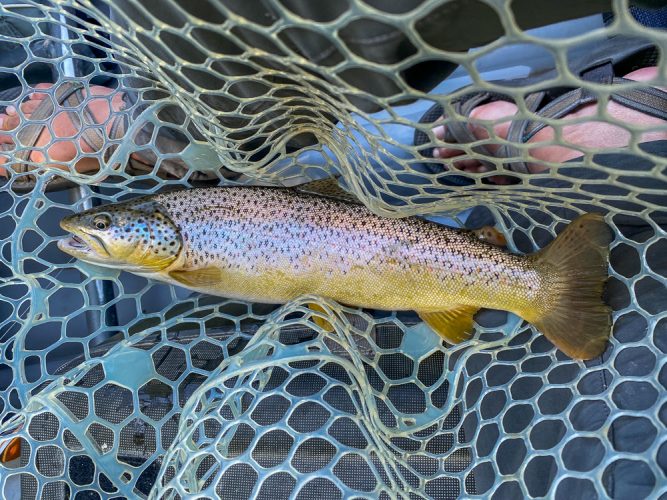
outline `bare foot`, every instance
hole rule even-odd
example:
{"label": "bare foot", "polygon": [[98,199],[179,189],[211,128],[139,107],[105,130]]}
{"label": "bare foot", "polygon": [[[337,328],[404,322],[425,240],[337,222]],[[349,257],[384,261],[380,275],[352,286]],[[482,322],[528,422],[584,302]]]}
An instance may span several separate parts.
{"label": "bare foot", "polygon": [[[534,160],[558,163],[582,156],[582,151],[575,146],[600,150],[607,148],[627,147],[631,138],[630,132],[622,126],[594,119],[598,109],[596,102],[583,106],[568,115],[563,119],[578,119],[592,117],[590,121],[562,126],[562,141],[575,147],[571,147],[556,145],[538,145],[554,140],[555,134],[553,127],[545,127],[535,134],[528,142],[536,145],[528,151]],[[499,121],[492,126],[497,137],[506,138],[512,120],[518,109],[514,103],[503,101],[497,101],[475,107],[470,113],[471,121],[469,128],[478,139],[489,139],[488,129],[473,120]],[[633,110],[613,101],[609,101],[606,110],[610,118],[634,127],[647,129],[664,126],[665,122],[658,118]],[[454,167],[468,172],[477,173],[489,171],[488,167],[473,159],[454,161]],[[624,77],[636,81],[647,81],[657,78],[657,67],[648,67],[631,72]],[[667,139],[667,129],[642,132],[639,143]],[[435,148],[432,155],[436,158],[451,159],[463,154],[464,151],[453,148]],[[545,171],[547,167],[538,163],[529,163],[529,170],[534,173]],[[506,184],[512,181],[506,176],[493,176],[490,180],[498,184]],[[445,134],[445,125],[433,128],[435,136],[443,141]],[[495,153],[501,145],[488,143],[489,150]]]}
{"label": "bare foot", "polygon": [[[45,156],[43,150],[36,149],[30,153],[30,161],[37,163],[53,162],[45,166],[67,170],[65,163],[70,161],[77,156],[77,142],[83,153],[95,153],[90,147],[79,135],[80,129],[75,127],[64,108],[57,106],[54,115],[51,119],[51,126],[55,137],[52,137],[48,128],[44,127],[36,143],[35,148],[48,146]],[[122,93],[102,86],[90,86],[91,95],[101,97],[83,101],[82,106],[86,106],[92,114],[96,123],[105,123],[105,130],[108,135],[112,126],[113,120],[108,121],[112,109],[117,111],[123,108]],[[23,118],[15,106],[8,106],[5,113],[0,113],[0,144],[14,144],[12,136],[3,132],[17,130]],[[20,109],[27,120],[31,115],[48,95],[40,92],[34,92],[20,105]],[[79,172],[89,172],[99,169],[99,161],[93,157],[85,157],[76,162],[75,168]],[[11,152],[5,152],[0,158],[0,176],[7,176],[6,169],[1,166],[6,162]],[[50,83],[36,84],[35,89],[45,89],[51,87]],[[102,96],[112,95],[111,99]],[[86,95],[86,90],[81,91]],[[78,110],[79,116],[82,111]]]}

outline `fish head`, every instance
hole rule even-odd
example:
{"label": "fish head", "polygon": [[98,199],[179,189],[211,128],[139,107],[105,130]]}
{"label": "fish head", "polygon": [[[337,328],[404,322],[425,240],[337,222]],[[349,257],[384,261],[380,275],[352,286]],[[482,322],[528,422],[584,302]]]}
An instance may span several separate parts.
{"label": "fish head", "polygon": [[87,262],[108,267],[117,267],[130,272],[141,273],[159,272],[170,266],[178,257],[183,246],[183,242],[179,228],[172,220],[164,206],[152,199],[140,199],[98,207],[65,217],[60,223],[61,227],[73,235],[60,240],[57,245],[62,251]]}

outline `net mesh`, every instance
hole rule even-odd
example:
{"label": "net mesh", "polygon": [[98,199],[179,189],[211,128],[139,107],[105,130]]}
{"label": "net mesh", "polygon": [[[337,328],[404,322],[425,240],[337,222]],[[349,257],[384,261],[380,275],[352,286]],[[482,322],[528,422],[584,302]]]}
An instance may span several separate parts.
{"label": "net mesh", "polygon": [[[388,498],[659,497],[667,493],[667,447],[665,278],[667,274],[665,122],[660,118],[635,119],[611,98],[614,92],[665,86],[665,31],[645,25],[662,11],[637,10],[623,2],[589,7],[520,2],[366,1],[325,2],[152,1],[80,1],[0,3],[1,104],[15,107],[18,119],[2,152],[10,178],[0,192],[0,440],[21,439],[20,458],[0,465],[0,491],[4,498]],[[448,216],[461,223],[490,220],[505,232],[511,250],[528,253],[542,247],[580,212],[602,211],[617,235],[612,245],[608,299],[613,308],[614,331],[603,357],[584,363],[568,359],[531,326],[496,310],[478,314],[474,339],[452,348],[410,313],[362,311],[311,296],[277,308],[202,296],[115,270],[71,261],[55,248],[60,217],[88,207],[174,187],[260,182],[290,185],[333,174],[374,212],[386,216]],[[517,104],[518,115],[549,125],[542,133],[507,138],[507,120],[465,115],[456,102],[468,93],[472,89],[500,92]],[[580,65],[614,40],[633,38],[641,50],[626,58],[607,58],[619,78],[640,67],[658,67],[648,83],[583,79]],[[560,117],[543,117],[532,107],[532,92],[563,88],[582,89],[598,103]],[[528,29],[607,10],[607,20],[579,31]],[[476,139],[466,142],[436,135],[433,126],[473,125]],[[578,151],[571,162],[548,162],[535,145],[564,147]],[[83,102],[55,102],[71,83],[83,86]],[[56,109],[43,116],[27,106],[39,91]],[[463,152],[453,161],[433,157],[432,148],[448,146]],[[442,106],[429,123],[420,118],[435,102]],[[328,333],[311,320],[322,316],[335,327]],[[597,136],[617,142],[601,152]],[[69,181],[69,190],[52,191],[60,178]],[[499,146],[507,158],[488,155]],[[324,313],[305,307],[316,301]]]}

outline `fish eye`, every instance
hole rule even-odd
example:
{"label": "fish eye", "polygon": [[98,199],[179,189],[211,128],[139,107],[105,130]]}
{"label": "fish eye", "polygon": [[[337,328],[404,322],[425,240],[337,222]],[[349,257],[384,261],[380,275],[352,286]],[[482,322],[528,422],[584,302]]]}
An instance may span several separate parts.
{"label": "fish eye", "polygon": [[107,229],[110,225],[111,223],[111,219],[108,215],[104,214],[103,214],[96,216],[93,220],[93,224],[95,228],[99,230],[103,230]]}

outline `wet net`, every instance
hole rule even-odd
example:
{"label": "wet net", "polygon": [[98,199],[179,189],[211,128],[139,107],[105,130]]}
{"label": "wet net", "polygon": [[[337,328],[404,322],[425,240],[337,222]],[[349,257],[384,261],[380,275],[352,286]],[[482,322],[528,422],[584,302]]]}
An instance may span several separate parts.
{"label": "wet net", "polygon": [[[658,498],[667,494],[667,397],[665,280],[667,276],[665,104],[650,91],[666,84],[664,12],[647,3],[597,2],[394,1],[350,0],[336,2],[153,1],[81,1],[0,3],[0,105],[11,106],[1,125],[9,131],[1,151],[9,177],[0,190],[0,444],[20,443],[19,456],[0,464],[1,498],[263,498]],[[280,307],[262,306],[196,294],[122,272],[72,261],[56,248],[61,217],[85,208],[170,188],[259,182],[292,185],[331,175],[376,213],[389,217],[420,215],[458,225],[494,224],[506,234],[510,250],[536,252],[580,212],[601,211],[614,229],[607,299],[614,310],[613,336],[603,357],[584,363],[567,358],[530,325],[509,314],[485,310],[477,316],[474,339],[449,347],[412,313],[357,310],[312,296]],[[471,90],[501,94],[518,107],[514,128],[504,118],[471,110]],[[455,149],[461,154],[445,160],[433,147]],[[555,162],[544,150],[561,154],[564,146],[575,153]],[[326,318],[334,331],[322,330],[312,316]],[[644,82],[620,80],[638,70]],[[557,101],[569,91],[575,101]],[[306,307],[320,302],[323,313]]]}

